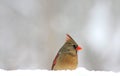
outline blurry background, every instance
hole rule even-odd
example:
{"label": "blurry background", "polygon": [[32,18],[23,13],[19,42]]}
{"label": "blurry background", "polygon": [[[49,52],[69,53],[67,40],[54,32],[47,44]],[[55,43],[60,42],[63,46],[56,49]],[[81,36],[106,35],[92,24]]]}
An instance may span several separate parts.
{"label": "blurry background", "polygon": [[0,68],[3,69],[13,70],[14,69],[50,69],[52,64],[52,62],[56,54],[61,47],[63,45],[65,41],[66,33],[69,33],[77,43],[81,46],[82,46],[83,50],[78,53],[79,55],[79,63],[78,67],[84,67],[90,70],[101,70],[120,71],[120,0],[0,0]]}

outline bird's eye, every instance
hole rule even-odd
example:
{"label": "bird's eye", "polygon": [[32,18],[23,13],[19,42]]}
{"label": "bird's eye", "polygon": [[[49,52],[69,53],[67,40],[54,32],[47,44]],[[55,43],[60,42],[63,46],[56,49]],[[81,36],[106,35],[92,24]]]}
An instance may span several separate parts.
{"label": "bird's eye", "polygon": [[73,45],[74,48],[76,49],[78,46],[77,45]]}

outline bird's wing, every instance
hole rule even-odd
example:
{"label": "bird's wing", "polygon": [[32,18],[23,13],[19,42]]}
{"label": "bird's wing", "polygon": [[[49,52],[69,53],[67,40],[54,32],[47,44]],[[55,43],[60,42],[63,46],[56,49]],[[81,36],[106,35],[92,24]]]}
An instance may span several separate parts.
{"label": "bird's wing", "polygon": [[53,70],[54,67],[56,63],[56,61],[59,55],[59,54],[58,52],[53,62],[51,70]]}

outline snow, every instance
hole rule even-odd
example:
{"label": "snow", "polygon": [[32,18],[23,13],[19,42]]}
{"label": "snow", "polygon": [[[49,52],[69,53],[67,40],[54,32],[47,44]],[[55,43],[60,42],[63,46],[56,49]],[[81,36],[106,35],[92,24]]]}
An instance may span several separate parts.
{"label": "snow", "polygon": [[10,71],[6,70],[2,70],[1,68],[0,72],[0,76],[43,76],[41,75],[46,76],[120,76],[120,72],[116,73],[111,71],[90,71],[86,69],[81,67],[82,68],[78,68],[75,70],[70,71],[72,70],[63,70],[59,71],[58,69],[58,71],[44,70],[36,69],[38,70],[12,70]]}

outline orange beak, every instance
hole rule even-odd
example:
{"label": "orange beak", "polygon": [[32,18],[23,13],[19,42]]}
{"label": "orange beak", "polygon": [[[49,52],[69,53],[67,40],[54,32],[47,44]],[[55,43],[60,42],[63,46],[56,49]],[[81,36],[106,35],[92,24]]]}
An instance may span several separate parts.
{"label": "orange beak", "polygon": [[82,49],[79,45],[76,49],[77,51],[82,50]]}

